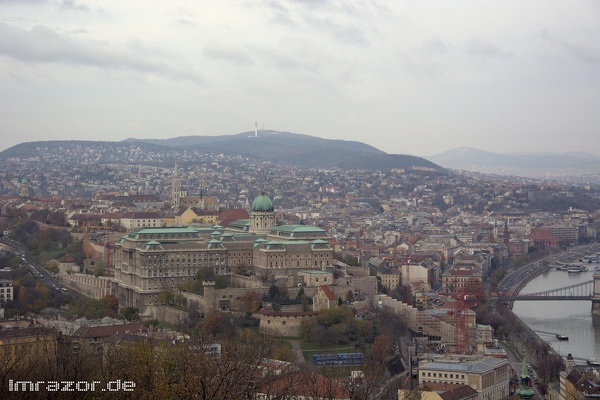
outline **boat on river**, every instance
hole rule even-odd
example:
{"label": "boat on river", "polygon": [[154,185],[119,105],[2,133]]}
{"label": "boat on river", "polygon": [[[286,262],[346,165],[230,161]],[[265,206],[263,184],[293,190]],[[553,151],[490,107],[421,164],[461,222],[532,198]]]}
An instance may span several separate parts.
{"label": "boat on river", "polygon": [[568,273],[577,273],[584,272],[584,268],[582,264],[569,264],[567,270]]}
{"label": "boat on river", "polygon": [[568,341],[569,339],[570,338],[566,335],[562,334],[556,334],[556,338],[559,340]]}

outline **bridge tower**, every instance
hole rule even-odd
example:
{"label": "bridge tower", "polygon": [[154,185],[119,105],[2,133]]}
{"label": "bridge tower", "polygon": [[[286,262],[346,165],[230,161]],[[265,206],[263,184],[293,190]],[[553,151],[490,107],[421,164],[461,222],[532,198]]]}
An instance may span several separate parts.
{"label": "bridge tower", "polygon": [[600,273],[594,273],[593,276],[593,295],[591,300],[592,302],[592,315],[600,315]]}

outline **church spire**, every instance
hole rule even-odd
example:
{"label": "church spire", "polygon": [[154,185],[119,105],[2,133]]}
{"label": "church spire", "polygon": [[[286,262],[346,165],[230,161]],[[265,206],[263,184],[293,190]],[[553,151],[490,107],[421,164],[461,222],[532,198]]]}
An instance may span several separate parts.
{"label": "church spire", "polygon": [[174,172],[172,178],[172,198],[173,206],[176,211],[178,210],[180,205],[181,191],[181,185],[178,173],[178,170],[177,163],[175,163]]}
{"label": "church spire", "polygon": [[532,399],[535,395],[535,391],[531,388],[531,381],[527,367],[526,360],[525,356],[523,356],[522,365],[522,369],[520,379],[520,386],[516,393],[519,397],[519,399],[524,400],[528,400]]}

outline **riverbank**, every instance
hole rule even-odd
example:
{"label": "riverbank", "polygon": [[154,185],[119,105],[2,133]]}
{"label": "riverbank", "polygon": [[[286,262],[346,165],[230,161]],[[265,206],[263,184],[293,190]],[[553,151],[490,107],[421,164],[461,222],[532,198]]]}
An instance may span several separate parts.
{"label": "riverbank", "polygon": [[[522,289],[530,282],[534,279],[546,272],[554,268],[554,267],[550,265],[545,265],[547,266],[541,265],[543,266],[532,268],[530,266],[529,270],[530,272],[522,279],[520,281],[517,285],[513,290],[513,294],[519,294]],[[521,267],[524,268],[526,267]]]}
{"label": "riverbank", "polygon": [[[520,364],[525,356],[527,363],[531,365],[531,374],[535,381],[539,380],[538,384],[536,388],[543,396],[547,391],[549,386],[558,384],[560,371],[566,369],[566,361],[552,349],[552,347],[517,316],[512,310],[506,307],[502,309],[499,313],[506,322],[510,322],[514,329],[511,330],[507,338],[501,341],[505,350],[510,351],[509,359],[517,360]],[[517,364],[515,372],[519,373]]]}
{"label": "riverbank", "polygon": [[[590,300],[580,300],[570,299],[568,300],[538,301],[515,301],[512,311],[528,326],[537,333],[553,347],[556,352],[564,356],[570,354],[580,363],[584,363],[591,358],[600,359],[600,321],[592,313],[592,305]],[[539,276],[530,282],[521,290],[521,294],[526,293],[532,293],[577,285],[586,284],[584,292],[588,293],[591,288],[590,284],[593,279],[595,265],[591,265],[590,271],[575,274],[557,270],[552,270]],[[557,334],[564,335],[570,339],[561,341],[556,336]]]}

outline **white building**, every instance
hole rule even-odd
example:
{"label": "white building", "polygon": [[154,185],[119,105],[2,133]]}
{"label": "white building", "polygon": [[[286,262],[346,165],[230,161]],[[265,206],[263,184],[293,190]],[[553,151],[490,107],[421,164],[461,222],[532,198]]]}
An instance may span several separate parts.
{"label": "white building", "polygon": [[0,304],[10,300],[13,300],[13,287],[12,282],[13,281],[1,279],[3,280],[0,280]]}

